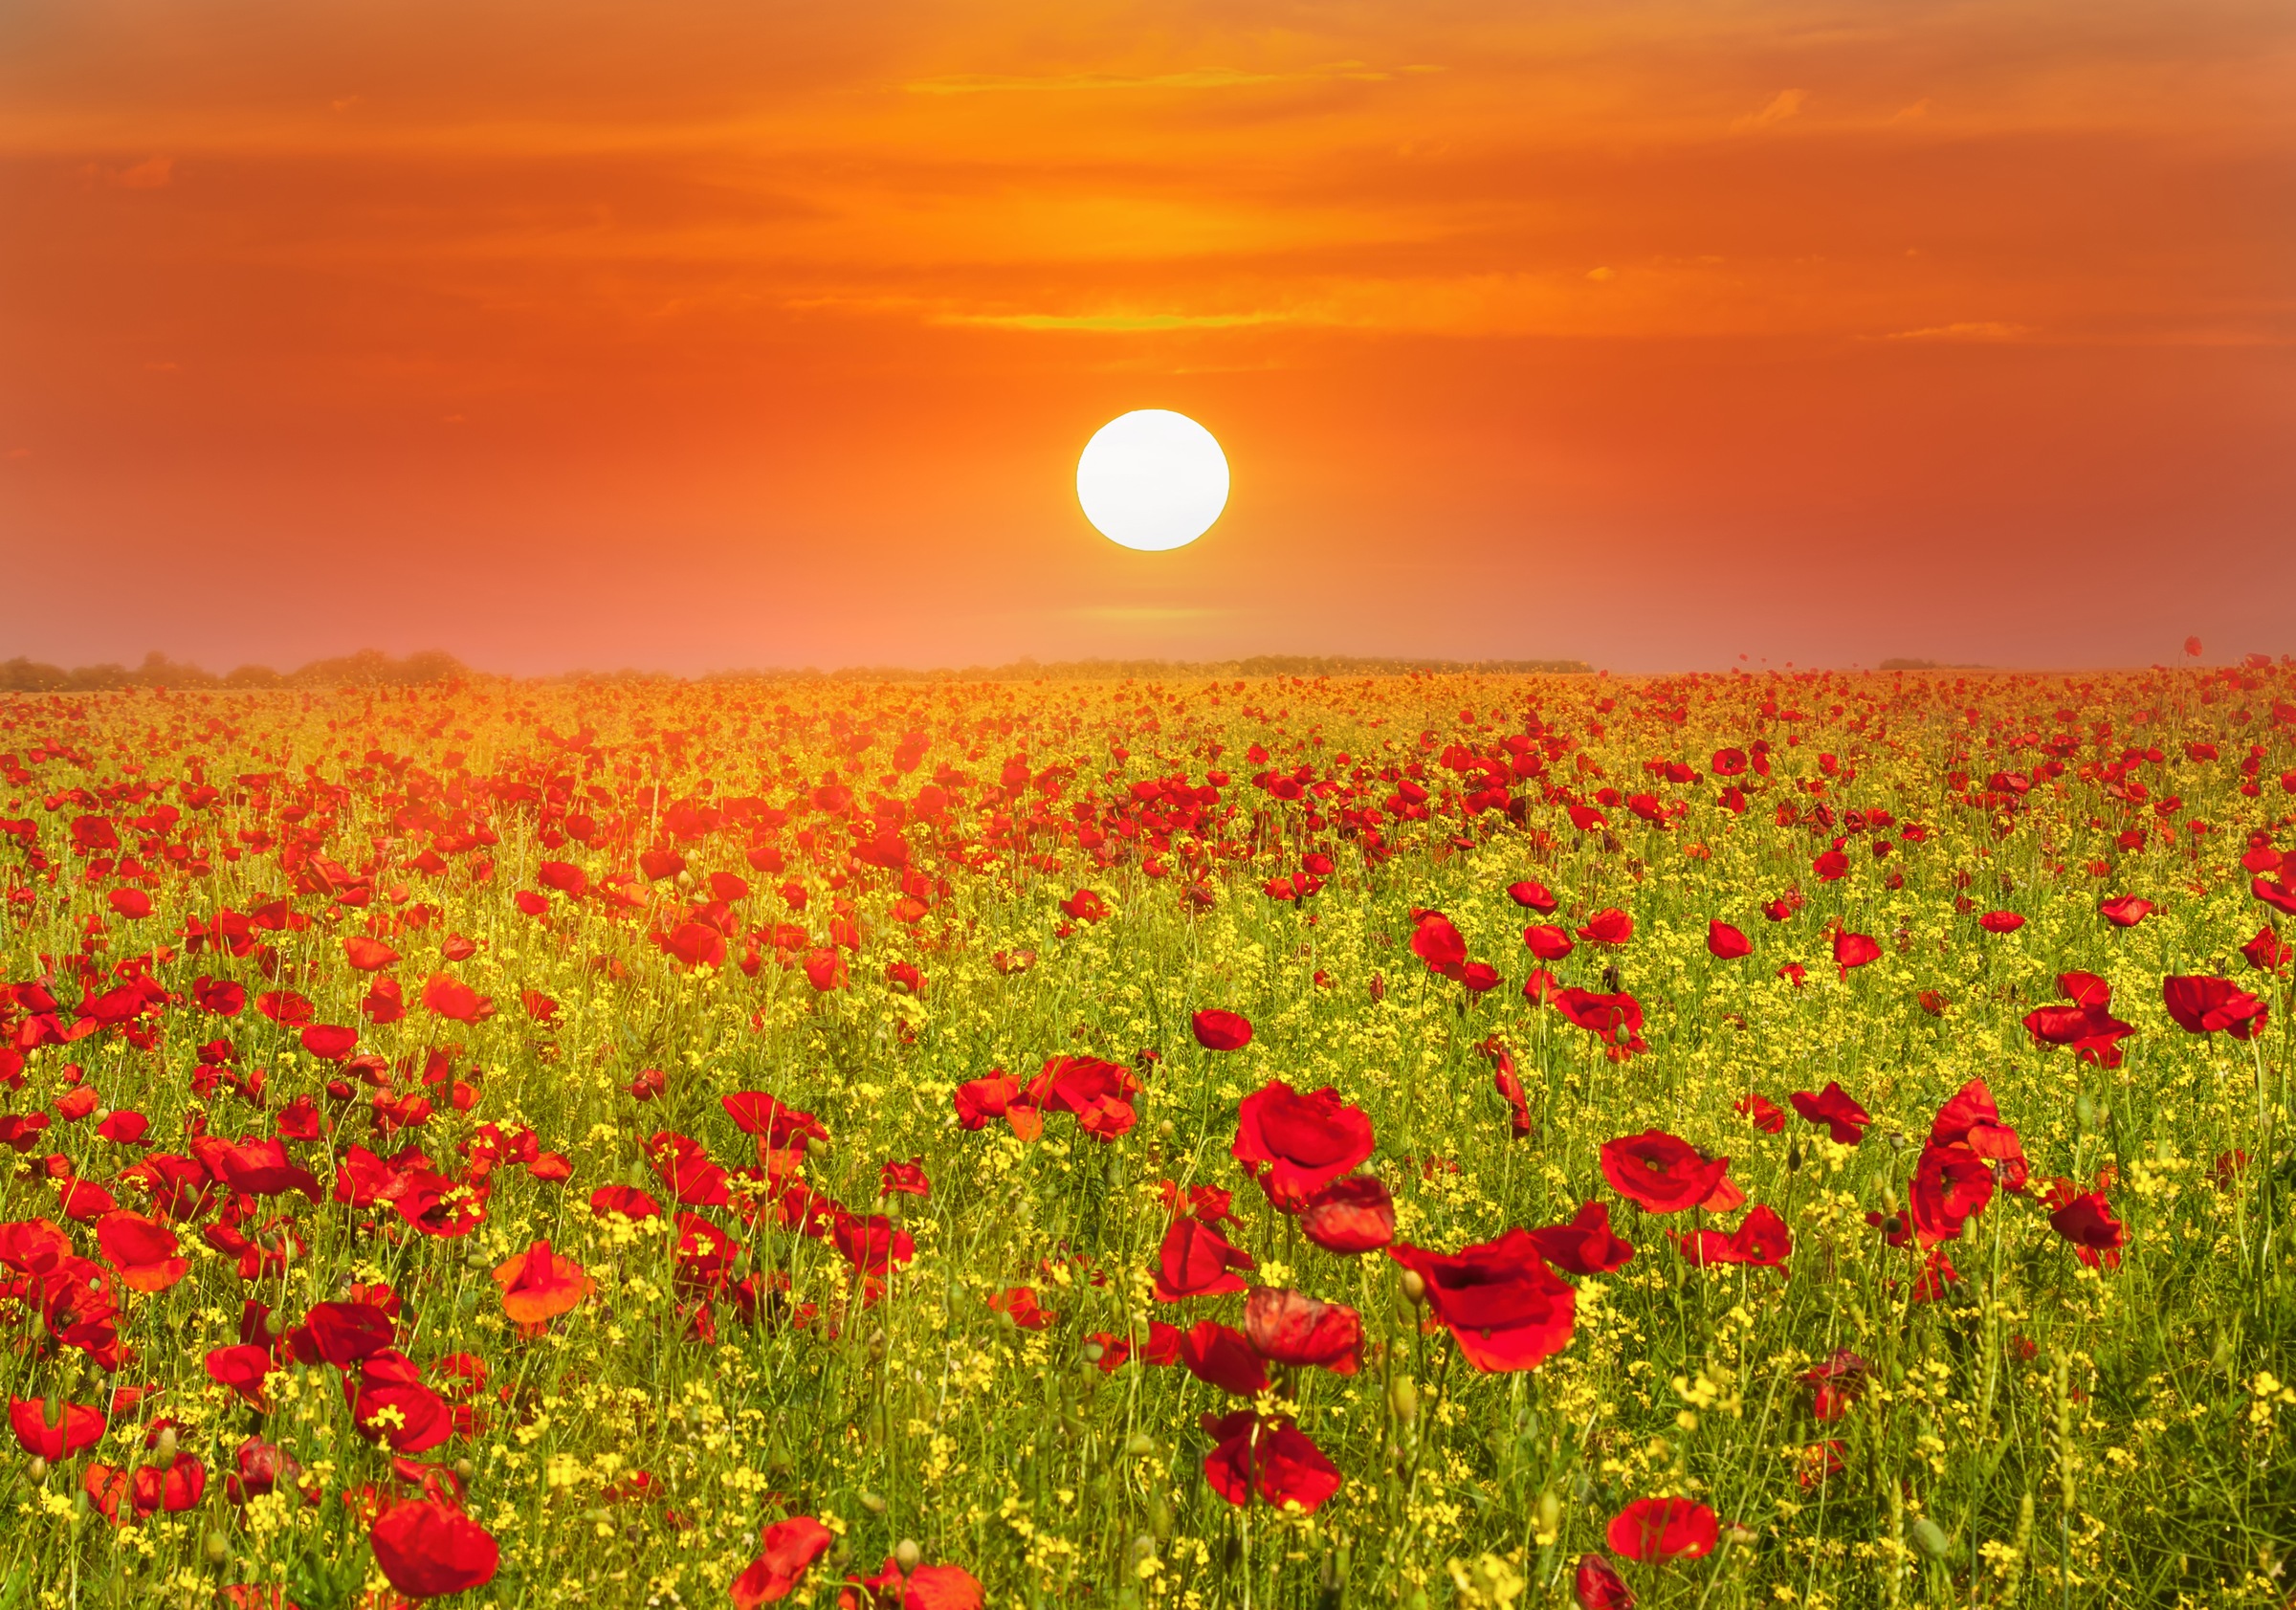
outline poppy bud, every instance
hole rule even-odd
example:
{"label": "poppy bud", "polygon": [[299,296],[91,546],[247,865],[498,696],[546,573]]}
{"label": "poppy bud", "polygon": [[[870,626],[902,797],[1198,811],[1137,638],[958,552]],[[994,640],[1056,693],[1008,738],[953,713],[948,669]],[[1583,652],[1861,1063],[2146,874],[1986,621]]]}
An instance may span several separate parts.
{"label": "poppy bud", "polygon": [[921,1547],[912,1538],[904,1537],[898,1541],[894,1551],[894,1562],[904,1577],[914,1572],[921,1562]]}
{"label": "poppy bud", "polygon": [[1396,1416],[1407,1424],[1415,1421],[1419,1407],[1418,1396],[1414,1382],[1408,1375],[1397,1375],[1390,1383],[1388,1394],[1390,1405]]}
{"label": "poppy bud", "polygon": [[1088,1341],[1082,1351],[1084,1358],[1090,1363],[1096,1364],[1105,1356],[1105,1349],[1102,1344],[1096,1341]]}
{"label": "poppy bud", "polygon": [[1915,1521],[1911,1529],[1913,1540],[1919,1551],[1932,1560],[1945,1560],[1950,1551],[1950,1541],[1943,1530],[1933,1518],[1925,1515]]}
{"label": "poppy bud", "polygon": [[154,1445],[154,1464],[171,1464],[177,1451],[177,1434],[174,1427],[169,1426],[161,1428]]}
{"label": "poppy bud", "polygon": [[1790,1142],[1784,1164],[1786,1171],[1790,1174],[1798,1171],[1801,1161],[1801,1155],[1799,1141]]}
{"label": "poppy bud", "polygon": [[882,1515],[888,1508],[888,1502],[882,1495],[870,1491],[864,1491],[859,1496],[859,1501],[864,1509],[873,1515]]}
{"label": "poppy bud", "polygon": [[2098,1111],[2094,1102],[2087,1092],[2084,1092],[2077,1096],[2075,1104],[2075,1114],[2078,1124],[2085,1131],[2094,1131],[2098,1126]]}
{"label": "poppy bud", "polygon": [[1152,1496],[1147,1508],[1146,1519],[1151,1535],[1160,1540],[1170,1536],[1175,1524],[1175,1517],[1167,1498],[1160,1492]]}
{"label": "poppy bud", "polygon": [[36,1455],[31,1462],[28,1467],[28,1473],[33,1484],[36,1486],[44,1482],[49,1468],[47,1459]]}
{"label": "poppy bud", "polygon": [[211,1566],[221,1566],[228,1559],[229,1546],[226,1537],[220,1532],[210,1531],[205,1536],[202,1546],[203,1558]]}
{"label": "poppy bud", "polygon": [[1558,1536],[1562,1511],[1561,1499],[1551,1488],[1541,1491],[1537,1499],[1535,1513],[1537,1534],[1544,1539]]}
{"label": "poppy bud", "polygon": [[1172,1120],[1168,1119],[1159,1120],[1157,1131],[1159,1137],[1168,1138],[1175,1133],[1175,1126]]}
{"label": "poppy bud", "polygon": [[1406,1269],[1402,1276],[1402,1287],[1407,1298],[1416,1304],[1425,1298],[1425,1281],[1417,1269]]}
{"label": "poppy bud", "polygon": [[453,1467],[458,1479],[467,1482],[473,1479],[475,1473],[475,1466],[467,1456],[456,1460]]}
{"label": "poppy bud", "polygon": [[1879,1199],[1881,1207],[1886,1216],[1894,1217],[1898,1209],[1898,1202],[1894,1189],[1886,1183],[1880,1188]]}
{"label": "poppy bud", "polygon": [[1143,1431],[1135,1431],[1127,1440],[1126,1452],[1136,1458],[1151,1458],[1157,1451],[1157,1445],[1153,1437]]}

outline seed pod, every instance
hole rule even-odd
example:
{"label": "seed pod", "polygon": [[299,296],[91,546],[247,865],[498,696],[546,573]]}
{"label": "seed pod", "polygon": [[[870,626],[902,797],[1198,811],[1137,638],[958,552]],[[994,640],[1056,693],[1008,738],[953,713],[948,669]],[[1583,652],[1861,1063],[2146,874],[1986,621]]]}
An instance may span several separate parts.
{"label": "seed pod", "polygon": [[1801,1162],[1801,1151],[1798,1140],[1790,1143],[1784,1161],[1785,1170],[1790,1174],[1798,1171]]}
{"label": "seed pod", "polygon": [[1089,1363],[1097,1364],[1106,1356],[1106,1351],[1103,1345],[1096,1341],[1088,1341],[1082,1350],[1083,1356]]}

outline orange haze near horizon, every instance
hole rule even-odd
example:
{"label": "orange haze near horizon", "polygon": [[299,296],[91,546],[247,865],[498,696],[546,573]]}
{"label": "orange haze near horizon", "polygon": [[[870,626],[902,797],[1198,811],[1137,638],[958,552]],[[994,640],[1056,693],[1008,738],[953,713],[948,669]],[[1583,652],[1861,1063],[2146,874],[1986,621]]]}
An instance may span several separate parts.
{"label": "orange haze near horizon", "polygon": [[[567,4],[32,2],[0,12],[0,557],[13,582],[0,651],[74,663],[164,651],[211,666],[437,646],[489,670],[705,669],[1294,652],[1580,658],[1624,670],[1920,656],[2005,665],[2146,663],[2199,632],[2211,654],[2296,651],[2296,8],[2252,4],[1389,3]],[[1227,514],[1188,550],[1131,554],[1092,534],[1072,496],[1075,454],[1107,418],[1144,406],[1184,410],[1219,436],[1235,474]]]}

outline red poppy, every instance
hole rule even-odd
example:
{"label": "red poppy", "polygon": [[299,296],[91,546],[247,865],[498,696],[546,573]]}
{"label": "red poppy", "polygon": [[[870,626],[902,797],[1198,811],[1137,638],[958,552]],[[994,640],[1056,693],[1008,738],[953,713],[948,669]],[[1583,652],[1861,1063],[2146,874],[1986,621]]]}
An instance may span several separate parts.
{"label": "red poppy", "polygon": [[1683,1498],[1645,1498],[1632,1501],[1607,1527],[1606,1539],[1612,1551],[1634,1561],[1702,1558],[1712,1551],[1719,1539],[1719,1528],[1712,1510]]}
{"label": "red poppy", "polygon": [[174,1231],[159,1222],[127,1211],[110,1213],[98,1225],[98,1243],[105,1261],[121,1272],[121,1283],[134,1290],[150,1293],[167,1290],[184,1277],[189,1268],[188,1260],[177,1255],[179,1244]]}
{"label": "red poppy", "polygon": [[890,1159],[881,1166],[880,1198],[898,1193],[928,1200],[931,1194],[931,1185],[919,1157],[904,1162]]}
{"label": "red poppy", "polygon": [[476,1023],[494,1015],[494,1003],[470,987],[441,973],[434,973],[426,981],[422,997],[425,1007],[438,1016],[465,1023]]}
{"label": "red poppy", "polygon": [[2270,1014],[2266,1003],[2220,977],[2171,976],[2163,980],[2164,1003],[2173,1019],[2188,1032],[2202,1033],[2223,1030],[2240,1040],[2249,1040],[2265,1027]]}
{"label": "red poppy", "polygon": [[2100,900],[2099,912],[2108,923],[2118,927],[2133,927],[2156,909],[2152,903],[2136,895],[2125,895]]}
{"label": "red poppy", "polygon": [[210,1349],[204,1361],[208,1378],[234,1392],[244,1402],[260,1413],[268,1413],[271,1406],[267,1390],[267,1378],[279,1370],[270,1347],[249,1344]]}
{"label": "red poppy", "polygon": [[1845,978],[1849,971],[1879,959],[1882,953],[1880,945],[1871,937],[1842,930],[1835,933],[1832,943],[1832,954],[1841,977]]}
{"label": "red poppy", "polygon": [[1253,1258],[1228,1242],[1219,1231],[1194,1218],[1182,1218],[1170,1224],[1159,1248],[1152,1292],[1158,1301],[1178,1302],[1186,1298],[1245,1290],[1247,1283],[1232,1270],[1254,1268]]}
{"label": "red poppy", "polygon": [[1717,919],[1710,919],[1707,945],[1711,954],[1719,959],[1733,959],[1744,957],[1751,953],[1751,942],[1744,932],[1733,925]]}
{"label": "red poppy", "polygon": [[537,1240],[525,1253],[514,1255],[493,1270],[493,1279],[501,1288],[504,1312],[510,1319],[523,1327],[541,1327],[552,1318],[571,1311],[595,1290],[595,1284],[579,1263],[556,1255],[548,1240]]}
{"label": "red poppy", "polygon": [[2251,965],[2261,970],[2277,971],[2285,966],[2292,958],[2296,958],[2296,947],[2282,940],[2273,927],[2268,924],[2241,947],[2241,953]]}
{"label": "red poppy", "polygon": [[2090,1268],[2117,1268],[2127,1237],[2124,1224],[2113,1216],[2104,1190],[2100,1189],[2064,1201],[2053,1208],[2049,1221],[2054,1231],[2072,1245],[2079,1259]]}
{"label": "red poppy", "polygon": [[1933,1121],[1928,1143],[1934,1147],[1962,1149],[1999,1166],[2001,1184],[2012,1192],[2022,1190],[2028,1170],[2017,1130],[2000,1122],[2000,1115],[1983,1080],[1972,1080],[1941,1106]]}
{"label": "red poppy", "polygon": [[1393,1241],[1395,1226],[1394,1210],[1389,1192],[1380,1179],[1366,1175],[1336,1180],[1310,1199],[1299,1219],[1300,1227],[1309,1240],[1327,1250],[1343,1255],[1360,1254],[1388,1245]]}
{"label": "red poppy", "polygon": [[1781,1218],[1767,1205],[1757,1204],[1749,1212],[1736,1230],[1727,1234],[1704,1228],[1674,1237],[1684,1256],[1698,1265],[1736,1265],[1776,1268],[1782,1273],[1792,1250],[1792,1237]]}
{"label": "red poppy", "polygon": [[1640,1032],[1645,1021],[1640,1002],[1627,992],[1600,994],[1572,986],[1552,995],[1553,1007],[1568,1022],[1596,1035],[1612,1060],[1622,1060],[1648,1048]]}
{"label": "red poppy", "polygon": [[1422,1276],[1431,1315],[1450,1329],[1463,1355],[1481,1371],[1497,1372],[1532,1369],[1569,1344],[1575,1319],[1575,1291],[1548,1269],[1531,1234],[1516,1226],[1491,1242],[1468,1246],[1455,1254],[1441,1254],[1406,1245],[1389,1246],[1389,1257]]}
{"label": "red poppy", "polygon": [[52,1465],[99,1442],[108,1426],[105,1416],[99,1408],[62,1401],[52,1423],[47,1405],[41,1399],[10,1399],[10,1423],[17,1441],[28,1455],[47,1459]]}
{"label": "red poppy", "polygon": [[1606,1204],[1592,1201],[1585,1202],[1567,1224],[1532,1230],[1529,1234],[1540,1254],[1551,1264],[1570,1273],[1585,1276],[1613,1272],[1634,1257],[1634,1248],[1612,1231]]}
{"label": "red poppy", "polygon": [[1592,915],[1576,933],[1580,940],[1615,946],[1625,944],[1632,937],[1633,920],[1629,915],[1616,908],[1607,908]]}
{"label": "red poppy", "polygon": [[1759,1093],[1750,1092],[1738,1099],[1733,1105],[1733,1111],[1749,1118],[1755,1128],[1764,1134],[1775,1135],[1782,1132],[1785,1122],[1785,1113]]}
{"label": "red poppy", "polygon": [[376,1562],[392,1587],[414,1598],[444,1597],[493,1581],[498,1562],[498,1543],[483,1527],[454,1507],[433,1498],[403,1500],[390,1506],[374,1523],[368,1538]]}
{"label": "red poppy", "polygon": [[2004,935],[2018,930],[2025,924],[2026,918],[2019,914],[1998,910],[1985,913],[1978,919],[1979,926],[1990,933]]}
{"label": "red poppy", "polygon": [[1229,1503],[1242,1508],[1256,1498],[1278,1509],[1295,1505],[1303,1511],[1312,1512],[1344,1485],[1340,1471],[1289,1418],[1262,1419],[1247,1407],[1220,1418],[1206,1413],[1202,1419],[1203,1428],[1216,1445],[1203,1463],[1208,1483]]}
{"label": "red poppy", "polygon": [[1142,1088],[1140,1079],[1130,1070],[1103,1059],[1065,1056],[1049,1057],[1040,1074],[1029,1082],[1025,1092],[1030,1104],[1045,1112],[1070,1112],[1077,1116],[1080,1128],[1102,1142],[1112,1142],[1134,1128],[1137,1116],[1128,1098]]}
{"label": "red poppy", "polygon": [[1996,1182],[1990,1167],[1972,1152],[1932,1144],[1927,1145],[1909,1184],[1905,1224],[1925,1247],[1960,1238],[1966,1221],[1983,1211],[1993,1194]]}
{"label": "red poppy", "polygon": [[1194,1036],[1201,1047],[1213,1051],[1230,1051],[1240,1049],[1251,1043],[1253,1031],[1249,1020],[1241,1014],[1220,1008],[1206,1008],[1194,1012],[1191,1022]]}
{"label": "red poppy", "polygon": [[1033,1139],[1042,1130],[1042,1117],[1034,1106],[1024,1099],[1021,1083],[1001,1070],[994,1070],[987,1076],[959,1084],[954,1093],[955,1110],[961,1129],[975,1133],[994,1118],[1005,1118],[1023,1139]]}
{"label": "red poppy", "polygon": [[813,1516],[798,1515],[775,1522],[762,1529],[761,1554],[731,1585],[731,1597],[738,1610],[749,1610],[784,1599],[799,1585],[810,1566],[834,1542],[834,1533]]}
{"label": "red poppy", "polygon": [[1506,893],[1518,906],[1544,914],[1550,914],[1556,910],[1558,903],[1553,893],[1542,884],[1534,880],[1523,880],[1511,885]]}
{"label": "red poppy", "polygon": [[909,1232],[896,1228],[885,1215],[857,1215],[840,1211],[830,1235],[833,1243],[855,1270],[869,1277],[882,1277],[915,1258],[915,1243]]}
{"label": "red poppy", "polygon": [[1707,1159],[1687,1142],[1667,1133],[1652,1129],[1639,1135],[1620,1137],[1602,1145],[1600,1160],[1602,1173],[1615,1189],[1648,1211],[1665,1214],[1685,1211],[1702,1204],[1728,1171],[1728,1158]]}
{"label": "red poppy", "polygon": [[2029,1033],[2041,1044],[2073,1047],[2081,1059],[2107,1068],[2118,1068],[2123,1058],[2117,1043],[2134,1032],[2133,1026],[2109,1014],[2110,985],[2097,975],[2070,971],[2057,977],[2059,990],[2070,998],[2073,1004],[2039,1007],[2022,1020]]}
{"label": "red poppy", "polygon": [[1590,1553],[1580,1555],[1574,1577],[1574,1597],[1580,1610],[1634,1610],[1636,1599],[1619,1574],[1601,1555]]}
{"label": "red poppy", "polygon": [[1273,1079],[1241,1103],[1231,1153],[1246,1167],[1276,1207],[1297,1213],[1315,1193],[1345,1175],[1369,1157],[1375,1146],[1371,1120],[1358,1109],[1343,1102],[1331,1086],[1302,1096],[1282,1079]]}
{"label": "red poppy", "polygon": [[1557,925],[1534,925],[1523,929],[1523,941],[1536,959],[1542,961],[1558,960],[1568,957],[1576,948],[1575,941]]}
{"label": "red poppy", "polygon": [[1322,1302],[1294,1290],[1254,1286],[1246,1300],[1243,1328],[1253,1349],[1268,1360],[1288,1366],[1327,1368],[1341,1376],[1357,1374],[1363,1342],[1363,1329],[1358,1312],[1349,1306]]}
{"label": "red poppy", "polygon": [[1104,897],[1087,887],[1078,890],[1070,897],[1059,902],[1059,909],[1071,918],[1095,924],[1109,915],[1109,908]]}
{"label": "red poppy", "polygon": [[1464,963],[1467,958],[1466,940],[1451,920],[1439,912],[1427,912],[1421,915],[1410,942],[1411,951],[1421,958],[1430,971],[1446,974]]}
{"label": "red poppy", "polygon": [[2276,910],[2291,915],[2296,915],[2296,885],[2285,880],[2284,873],[2284,881],[2272,882],[2260,875],[2252,880],[2251,891],[2254,896]]}
{"label": "red poppy", "polygon": [[1179,1346],[1179,1362],[1200,1379],[1234,1396],[1253,1398],[1269,1385],[1263,1360],[1244,1333],[1206,1318],[1182,1334]]}
{"label": "red poppy", "polygon": [[1010,1316],[1016,1329],[1037,1331],[1048,1329],[1058,1316],[1052,1311],[1042,1308],[1035,1288],[1019,1285],[989,1294],[985,1301],[991,1312]]}
{"label": "red poppy", "polygon": [[1789,1100],[1799,1114],[1812,1124],[1827,1128],[1832,1140],[1838,1145],[1852,1146],[1861,1143],[1864,1132],[1872,1122],[1870,1115],[1835,1082],[1829,1082],[1822,1092],[1813,1096],[1809,1092],[1793,1092]]}
{"label": "red poppy", "polygon": [[1835,881],[1844,876],[1850,868],[1846,855],[1839,849],[1830,849],[1817,856],[1813,863],[1813,871],[1820,881]]}
{"label": "red poppy", "polygon": [[762,1147],[770,1150],[795,1150],[802,1153],[809,1142],[828,1143],[830,1137],[827,1128],[814,1114],[789,1106],[764,1092],[744,1091],[722,1097],[720,1105],[739,1129],[759,1138]]}

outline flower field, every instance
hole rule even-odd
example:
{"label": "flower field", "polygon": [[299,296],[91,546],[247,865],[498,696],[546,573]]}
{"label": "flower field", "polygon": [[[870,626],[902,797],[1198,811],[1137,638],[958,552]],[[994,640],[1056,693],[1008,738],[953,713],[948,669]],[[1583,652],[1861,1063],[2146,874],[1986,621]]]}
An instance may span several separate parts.
{"label": "flower field", "polygon": [[1942,673],[997,683],[629,682],[0,697],[0,1605],[806,1604],[874,1607],[2265,1605],[2296,1603],[2296,1307],[2286,1029],[2296,913],[2296,665],[2071,676]]}

